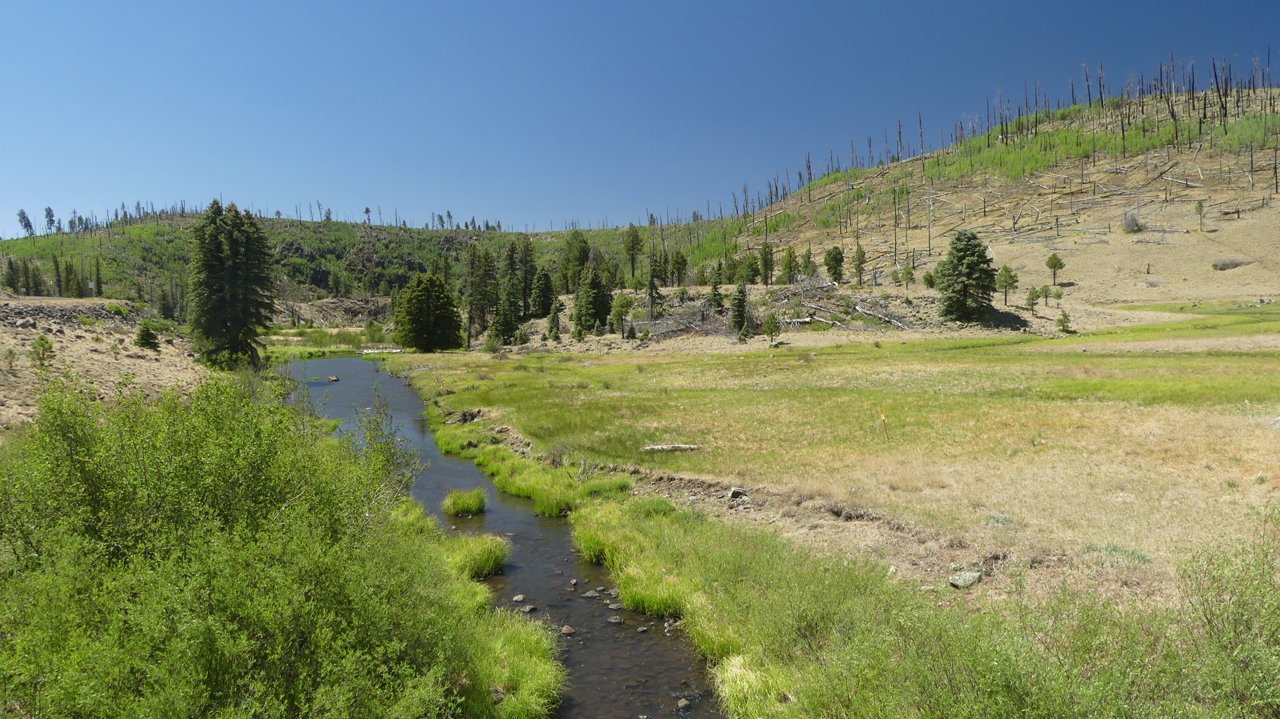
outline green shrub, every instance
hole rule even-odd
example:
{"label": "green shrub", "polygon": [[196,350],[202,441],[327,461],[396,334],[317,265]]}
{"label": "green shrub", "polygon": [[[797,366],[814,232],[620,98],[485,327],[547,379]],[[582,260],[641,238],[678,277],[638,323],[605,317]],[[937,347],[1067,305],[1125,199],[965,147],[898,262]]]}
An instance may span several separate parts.
{"label": "green shrub", "polygon": [[44,370],[55,356],[55,352],[52,343],[46,335],[40,334],[32,343],[27,352],[27,356],[36,367],[40,370]]}
{"label": "green shrub", "polygon": [[127,309],[115,303],[109,303],[105,305],[105,310],[118,316],[123,319],[127,319],[129,313]]}
{"label": "green shrub", "polygon": [[478,514],[484,511],[486,499],[483,488],[478,487],[468,492],[457,490],[450,491],[442,503],[442,510],[444,514],[452,516]]}
{"label": "green shrub", "polygon": [[[490,540],[447,541],[434,521],[402,497],[420,467],[396,442],[384,408],[361,414],[358,431],[331,438],[303,410],[228,379],[211,380],[185,395],[168,391],[150,406],[139,393],[98,405],[95,392],[55,377],[40,402],[39,419],[21,436],[6,442],[0,468],[0,549],[6,557],[0,585],[0,690],[6,707],[34,716],[459,716],[530,717],[544,715],[555,705],[564,673],[555,663],[556,639],[546,627],[491,610],[486,588],[462,578],[491,570],[500,549]],[[493,688],[506,693],[499,705]]]}

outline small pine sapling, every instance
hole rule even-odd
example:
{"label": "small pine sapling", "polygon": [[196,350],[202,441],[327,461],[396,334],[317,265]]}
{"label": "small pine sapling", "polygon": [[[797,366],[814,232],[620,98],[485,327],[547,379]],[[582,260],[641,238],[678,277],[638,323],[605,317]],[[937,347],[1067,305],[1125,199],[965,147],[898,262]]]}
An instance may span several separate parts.
{"label": "small pine sapling", "polygon": [[1055,289],[1053,293],[1053,298],[1057,303],[1057,305],[1060,309],[1060,301],[1064,295],[1063,291],[1060,289]]}
{"label": "small pine sapling", "polygon": [[6,349],[4,356],[7,364],[8,372],[13,375],[14,372],[14,363],[18,354],[13,347]]}
{"label": "small pine sapling", "polygon": [[781,324],[775,312],[770,312],[765,317],[761,325],[761,330],[769,339],[771,344],[780,333],[781,329]]}
{"label": "small pine sapling", "polygon": [[1055,321],[1055,323],[1059,330],[1064,333],[1071,333],[1070,318],[1067,312],[1063,310]]}
{"label": "small pine sapling", "polygon": [[159,351],[160,347],[159,337],[148,322],[142,322],[135,337],[134,343],[137,347],[154,351]]}
{"label": "small pine sapling", "polygon": [[[922,282],[925,287],[929,289],[936,289],[936,277],[932,271],[925,271],[922,275]],[[1006,305],[1007,303],[1007,296],[1006,298]]]}
{"label": "small pine sapling", "polygon": [[1004,304],[1008,307],[1008,300],[1009,292],[1017,289],[1019,281],[1018,275],[1007,265],[1003,265],[998,272],[996,276],[996,290],[1004,292]]}
{"label": "small pine sapling", "polygon": [[1025,301],[1025,306],[1029,309],[1033,316],[1036,316],[1035,310],[1037,303],[1040,298],[1040,294],[1039,289],[1033,287],[1028,290]]}
{"label": "small pine sapling", "polygon": [[1044,301],[1045,306],[1048,307],[1050,298],[1052,297],[1052,293],[1049,286],[1041,286],[1039,293],[1040,296]]}
{"label": "small pine sapling", "polygon": [[39,370],[44,370],[48,364],[55,357],[55,353],[52,343],[46,335],[41,334],[32,343],[27,353],[28,357]]}

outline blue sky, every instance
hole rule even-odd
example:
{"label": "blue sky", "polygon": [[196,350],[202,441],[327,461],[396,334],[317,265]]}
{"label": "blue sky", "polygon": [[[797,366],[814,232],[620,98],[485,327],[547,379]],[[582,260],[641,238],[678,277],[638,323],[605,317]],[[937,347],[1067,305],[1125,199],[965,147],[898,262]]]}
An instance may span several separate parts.
{"label": "blue sky", "polygon": [[319,201],[342,218],[355,218],[367,206],[420,226],[435,212],[502,221],[508,227],[637,222],[645,214],[715,208],[746,182],[754,189],[789,166],[792,177],[809,151],[821,167],[832,150],[847,161],[850,140],[882,146],[884,128],[914,127],[921,112],[931,146],[962,117],[984,114],[987,97],[1015,94],[1037,79],[1053,98],[1066,93],[1068,79],[1103,61],[1111,86],[1154,68],[1171,53],[1197,61],[1202,80],[1211,57],[1230,57],[1251,68],[1254,54],[1280,53],[1280,2],[915,2],[890,3],[650,2],[646,3],[494,2],[269,3],[77,2],[4,3],[5,33],[0,49],[6,103],[0,117],[0,234],[14,237],[19,207],[36,216],[48,205],[61,217],[142,201],[200,203],[214,196],[272,212]]}

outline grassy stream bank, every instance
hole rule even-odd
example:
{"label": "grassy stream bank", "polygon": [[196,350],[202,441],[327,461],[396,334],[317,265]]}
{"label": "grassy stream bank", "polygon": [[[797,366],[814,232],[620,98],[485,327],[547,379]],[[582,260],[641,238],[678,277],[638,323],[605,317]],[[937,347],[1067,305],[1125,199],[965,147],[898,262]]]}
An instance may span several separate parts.
{"label": "grassy stream bank", "polygon": [[[1197,550],[1179,561],[1179,582],[1186,601],[1175,606],[1131,606],[1065,586],[1046,601],[1012,600],[988,612],[943,606],[934,588],[895,578],[886,565],[862,557],[814,554],[768,531],[680,510],[665,499],[633,496],[629,476],[593,470],[593,459],[609,463],[616,443],[633,446],[670,428],[635,429],[663,403],[694,401],[707,413],[722,405],[700,388],[672,398],[645,386],[638,415],[619,409],[631,384],[652,376],[634,369],[635,359],[602,359],[571,367],[548,356],[504,362],[465,356],[400,356],[386,359],[388,370],[407,375],[426,401],[433,431],[442,451],[473,458],[503,492],[532,498],[543,515],[571,512],[575,542],[585,555],[611,569],[625,605],[634,611],[680,618],[699,652],[709,660],[721,704],[732,717],[822,716],[1017,717],[1280,717],[1280,611],[1274,514],[1254,541]],[[998,343],[949,351],[942,344],[900,361],[946,364],[971,389],[998,395],[1002,388],[954,367],[981,352],[991,377],[1007,368],[1057,377],[1059,366],[1079,363],[1078,356],[1030,354],[1015,359]],[[1163,382],[1170,364],[1146,357],[1129,364],[1108,357],[1116,372],[1131,375],[1131,386],[1102,385],[1077,374],[1048,393],[1026,385],[1017,401],[1060,402],[1100,391],[1135,392],[1133,383]],[[1209,354],[1193,361],[1215,370],[1202,381],[1273,400],[1273,386],[1242,383],[1268,355],[1243,354],[1244,366],[1229,372]],[[715,358],[710,370],[736,386],[746,384],[751,373],[729,356]],[[662,385],[675,389],[690,378],[664,357]],[[1208,386],[1163,401],[1203,403],[1216,389]],[[600,451],[579,458],[576,447],[603,439]],[[455,424],[460,410],[483,410],[476,421]],[[555,422],[573,429],[550,441],[545,430]],[[706,462],[707,458],[661,457],[655,462]],[[960,410],[963,392],[941,393]],[[527,446],[502,425],[510,425],[533,442]],[[612,412],[625,419],[621,428],[609,421]],[[883,362],[867,359],[876,371],[885,371]],[[816,376],[809,362],[794,366]],[[761,355],[749,355],[750,362],[769,362]]]}

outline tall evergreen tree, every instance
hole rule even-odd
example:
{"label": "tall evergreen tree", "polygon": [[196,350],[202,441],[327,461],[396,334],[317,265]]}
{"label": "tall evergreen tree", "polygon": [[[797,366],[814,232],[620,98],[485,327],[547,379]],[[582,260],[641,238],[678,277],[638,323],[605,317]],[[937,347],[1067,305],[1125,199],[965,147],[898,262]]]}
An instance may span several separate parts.
{"label": "tall evergreen tree", "polygon": [[688,263],[686,256],[680,250],[676,250],[671,256],[670,261],[671,274],[674,286],[683,286]]}
{"label": "tall evergreen tree", "polygon": [[623,238],[623,252],[628,257],[630,264],[631,274],[634,279],[636,272],[636,258],[643,249],[643,241],[638,230],[634,224],[630,224]]}
{"label": "tall evergreen tree", "polygon": [[852,268],[857,278],[857,283],[859,287],[863,284],[863,279],[866,263],[866,252],[861,246],[859,241],[856,247],[853,260]]}
{"label": "tall evergreen tree", "polygon": [[95,257],[94,268],[94,295],[98,297],[103,296],[102,278],[100,257]]}
{"label": "tall evergreen tree", "polygon": [[812,249],[807,247],[800,261],[800,271],[803,276],[807,278],[812,278],[816,276],[817,270],[817,265],[812,256]]}
{"label": "tall evergreen tree", "polygon": [[61,263],[57,255],[55,253],[52,260],[55,276],[55,292],[56,296],[68,296],[64,291],[64,286],[61,268]]}
{"label": "tall evergreen tree", "polygon": [[760,271],[763,283],[767,288],[771,283],[774,270],[774,257],[772,245],[766,242],[761,245],[759,249],[759,263]]}
{"label": "tall evergreen tree", "polygon": [[843,273],[844,257],[842,249],[838,246],[833,246],[826,251],[824,255],[824,264],[826,268],[828,276],[832,282],[839,284],[843,279]]}
{"label": "tall evergreen tree", "polygon": [[393,340],[398,344],[422,352],[432,352],[464,347],[463,325],[452,293],[443,279],[435,275],[415,274],[403,290],[398,293],[395,312]]}
{"label": "tall evergreen tree", "polygon": [[996,271],[993,267],[986,244],[971,230],[959,230],[950,244],[947,256],[938,263],[935,273],[936,283],[939,294],[939,314],[945,319],[959,321],[977,321],[983,319],[991,308],[991,298],[995,290]]}
{"label": "tall evergreen tree", "polygon": [[498,284],[496,274],[496,262],[491,252],[473,244],[468,247],[466,261],[466,273],[464,277],[464,291],[466,299],[466,320],[467,336],[471,338],[487,329],[498,299]]}
{"label": "tall evergreen tree", "polygon": [[1052,282],[1055,287],[1057,285],[1056,278],[1057,272],[1065,268],[1065,262],[1061,259],[1057,253],[1053,253],[1046,259],[1046,267],[1052,271]]}
{"label": "tall evergreen tree", "polygon": [[793,247],[787,246],[782,260],[779,264],[779,274],[778,281],[783,284],[793,284],[799,277],[801,268]]}
{"label": "tall evergreen tree", "polygon": [[21,277],[18,266],[13,257],[11,256],[6,259],[6,265],[4,275],[4,285],[16,294],[20,294],[21,286]]}
{"label": "tall evergreen tree", "polygon": [[531,306],[531,316],[540,318],[548,316],[551,311],[555,298],[552,280],[550,274],[545,268],[539,268],[534,278]]}
{"label": "tall evergreen tree", "polygon": [[17,214],[17,217],[21,228],[27,235],[29,237],[33,236],[35,232],[33,224],[30,218],[24,209],[20,209]]}
{"label": "tall evergreen tree", "polygon": [[720,269],[717,267],[712,270],[710,281],[710,290],[708,296],[708,303],[714,311],[720,311],[723,307],[723,296],[720,290],[719,285],[721,281],[720,276]]}
{"label": "tall evergreen tree", "polygon": [[612,295],[609,289],[604,286],[598,272],[589,266],[582,271],[574,301],[573,320],[575,334],[583,334],[593,332],[597,324],[603,325],[607,324],[612,302]]}
{"label": "tall evergreen tree", "polygon": [[504,280],[493,323],[488,331],[500,338],[503,344],[511,344],[519,328],[521,319],[521,280],[519,274],[512,272]]}
{"label": "tall evergreen tree", "polygon": [[728,325],[729,329],[735,333],[739,333],[745,328],[747,328],[748,319],[747,310],[747,293],[745,283],[739,283],[730,302],[730,311]]}
{"label": "tall evergreen tree", "polygon": [[196,248],[190,270],[189,321],[200,355],[213,365],[228,366],[245,361],[255,366],[260,363],[258,332],[271,323],[275,300],[274,259],[264,232],[251,213],[241,213],[233,202],[225,208],[215,198],[190,231]]}
{"label": "tall evergreen tree", "polygon": [[535,253],[532,239],[525,235],[521,235],[517,240],[519,251],[521,302],[521,313],[522,319],[532,316],[532,310],[534,287],[538,270],[535,261]]}

